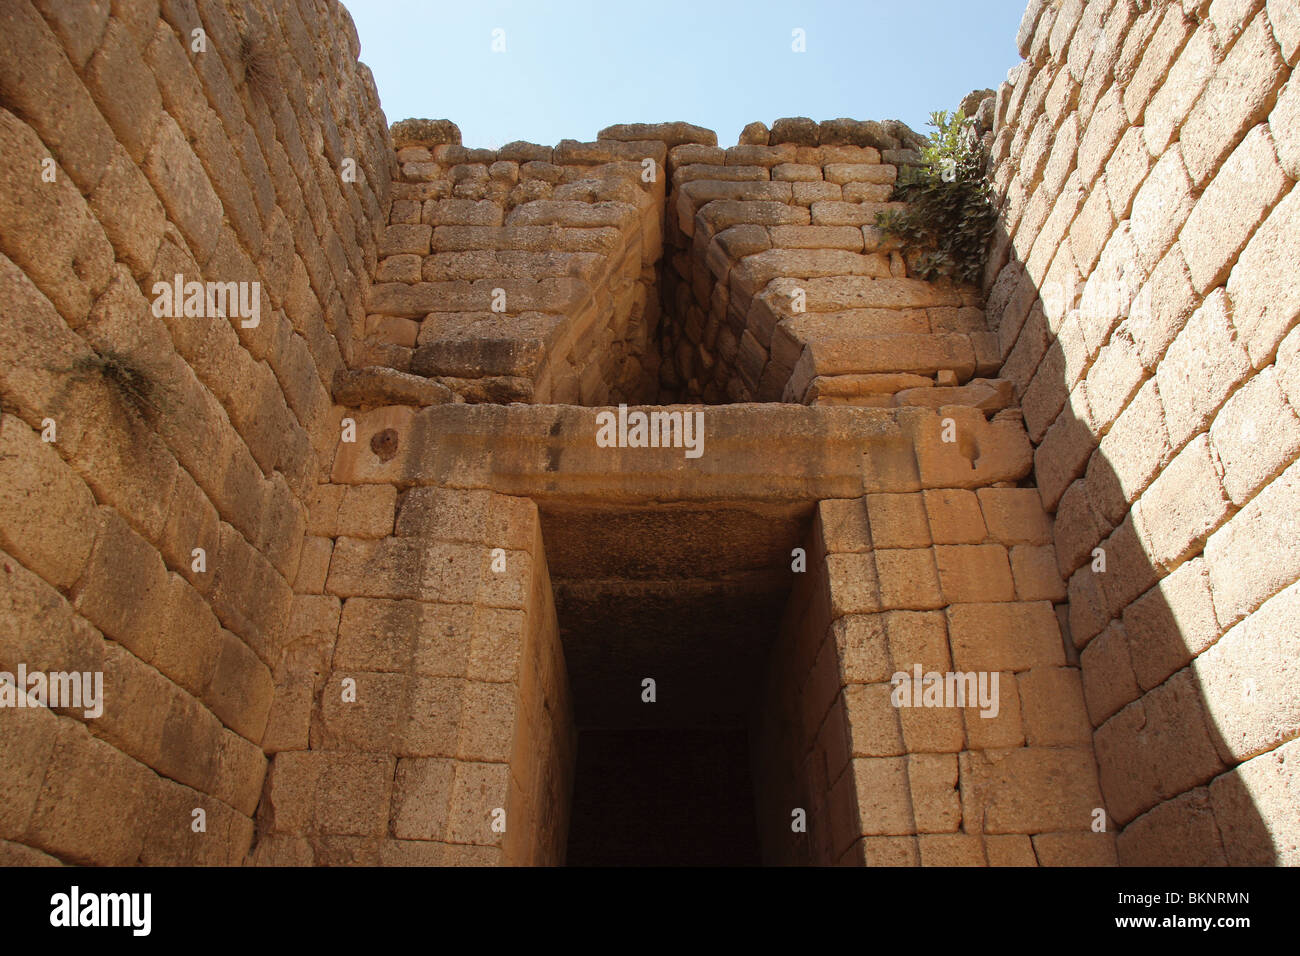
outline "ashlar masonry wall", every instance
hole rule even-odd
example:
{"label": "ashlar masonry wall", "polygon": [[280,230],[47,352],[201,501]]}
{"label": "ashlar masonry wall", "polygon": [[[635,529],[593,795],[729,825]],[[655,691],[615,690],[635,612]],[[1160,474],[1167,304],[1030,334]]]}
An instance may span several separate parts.
{"label": "ashlar masonry wall", "polygon": [[[0,9],[0,456],[0,669],[103,672],[103,715],[86,719],[81,709],[6,708],[0,718],[0,861],[8,863],[239,864],[250,849],[267,764],[262,742],[293,610],[311,494],[333,457],[340,424],[329,392],[335,372],[351,361],[396,167],[376,93],[346,11],[326,0],[37,3],[15,0]],[[247,283],[261,316],[159,314],[155,283],[171,284],[179,273],[185,282]]]}
{"label": "ashlar masonry wall", "polygon": [[658,354],[653,339],[660,315],[655,270],[661,253],[664,206],[664,142],[604,139],[594,143],[561,142],[556,148],[516,142],[497,150],[465,149],[450,122],[408,121],[393,128],[401,169],[368,308],[365,359],[362,363],[408,371],[435,380],[468,400],[550,402],[592,405],[654,399],[658,375]]}
{"label": "ashlar masonry wall", "polygon": [[1035,448],[1035,475],[1044,506],[1053,512],[1059,566],[1069,579],[1069,631],[1078,651],[1101,777],[1122,864],[1293,864],[1300,860],[1300,819],[1296,813],[1300,685],[1300,554],[1295,545],[1300,499],[1300,302],[1294,267],[1300,252],[1300,83],[1291,74],[1300,52],[1300,10],[1286,0],[1058,0],[1033,0],[1017,37],[1025,60],[998,93],[992,171],[1001,207],[1000,233],[987,271],[989,320],[999,332],[1003,377],[1014,383]]}

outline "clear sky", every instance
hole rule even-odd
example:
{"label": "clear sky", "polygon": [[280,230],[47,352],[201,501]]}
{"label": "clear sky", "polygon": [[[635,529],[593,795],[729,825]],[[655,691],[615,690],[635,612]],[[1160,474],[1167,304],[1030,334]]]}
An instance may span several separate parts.
{"label": "clear sky", "polygon": [[[564,138],[591,141],[600,129],[615,123],[684,120],[716,130],[720,146],[734,145],[744,124],[783,117],[901,119],[923,134],[931,110],[952,109],[974,88],[995,88],[1019,60],[1013,40],[1027,0],[657,0],[647,2],[565,0],[344,0],[356,23],[361,42],[361,59],[372,68],[388,122],[411,117],[452,119],[461,129],[465,145],[495,147],[516,139],[551,145]],[[803,31],[806,52],[794,53],[795,29]],[[497,40],[505,52],[493,52],[494,30]]]}

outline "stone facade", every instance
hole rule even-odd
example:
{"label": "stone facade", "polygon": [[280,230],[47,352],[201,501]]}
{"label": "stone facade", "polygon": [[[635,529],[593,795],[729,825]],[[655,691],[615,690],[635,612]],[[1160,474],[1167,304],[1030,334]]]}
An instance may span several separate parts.
{"label": "stone facade", "polygon": [[[876,228],[901,167],[919,162],[917,136],[898,122],[790,119],[747,127],[737,147],[685,122],[609,127],[594,141],[467,150],[448,121],[386,122],[349,17],[335,0],[164,0],[156,6],[14,0],[0,11],[0,587],[0,671],[103,673],[102,715],[65,705],[0,708],[0,863],[551,865],[677,851],[669,861],[884,865],[1077,865],[1296,862],[1294,580],[1296,321],[1287,261],[1292,162],[1288,98],[1300,24],[1285,3],[1035,0],[1026,12],[1015,79],[985,102],[1000,218],[983,289],[912,277],[908,253]],[[175,279],[252,288],[240,309],[166,308],[158,296]],[[971,677],[972,698],[922,702],[917,673]],[[653,443],[624,440],[636,415],[663,426]],[[636,831],[658,813],[670,829]]]}
{"label": "stone facade", "polygon": [[997,94],[992,173],[1002,207],[1001,228],[988,264],[989,320],[999,333],[1003,376],[1014,384],[1035,450],[1035,475],[1044,506],[1053,513],[1056,557],[1068,580],[1069,634],[1078,652],[1103,793],[1117,830],[1121,864],[1248,864],[1300,862],[1300,820],[1296,815],[1297,656],[1297,455],[1300,451],[1296,261],[1298,82],[1291,77],[1300,49],[1300,22],[1294,4],[1274,0],[1035,2],[1027,9],[1018,38],[1024,61]]}

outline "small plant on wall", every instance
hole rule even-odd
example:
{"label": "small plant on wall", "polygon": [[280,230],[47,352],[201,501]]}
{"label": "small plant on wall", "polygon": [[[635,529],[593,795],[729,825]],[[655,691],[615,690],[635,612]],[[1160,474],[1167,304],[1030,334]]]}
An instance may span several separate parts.
{"label": "small plant on wall", "polygon": [[952,114],[942,111],[931,113],[929,144],[922,152],[923,165],[903,168],[891,199],[909,204],[907,211],[881,213],[876,223],[885,233],[898,239],[909,254],[911,273],[926,281],[947,277],[963,282],[978,282],[983,270],[986,250],[996,217],[984,171],[987,157],[971,121],[960,110]]}

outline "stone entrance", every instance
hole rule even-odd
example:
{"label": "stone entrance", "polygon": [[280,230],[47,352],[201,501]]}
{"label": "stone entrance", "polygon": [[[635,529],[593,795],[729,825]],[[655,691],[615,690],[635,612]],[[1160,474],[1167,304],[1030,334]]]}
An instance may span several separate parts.
{"label": "stone entrance", "polygon": [[[1030,465],[1020,424],[976,416],[966,423],[977,461],[940,437],[941,419],[930,410],[738,405],[706,409],[707,454],[690,461],[677,449],[607,449],[595,444],[599,410],[565,406],[448,405],[408,412],[383,407],[359,414],[357,440],[335,460],[335,482],[392,496],[397,513],[392,536],[336,538],[326,591],[343,599],[337,646],[311,686],[320,708],[302,712],[310,747],[273,758],[260,853],[350,859],[526,863],[674,861],[800,863],[1021,862],[1107,859],[1109,836],[1089,830],[1100,800],[1080,690],[1036,556],[1049,545],[1048,526],[1033,489],[1015,487]],[[979,706],[895,706],[893,676],[918,667],[927,673],[998,673],[997,713],[983,718]],[[333,704],[348,677],[363,691],[352,703]],[[369,439],[388,432],[393,454],[382,460]],[[644,700],[646,678],[654,679],[655,702]]]}

